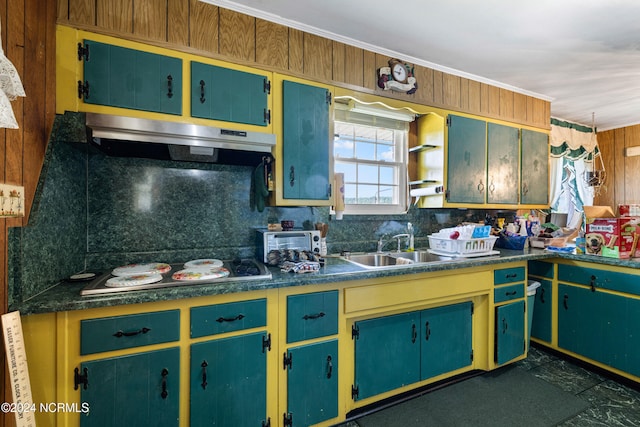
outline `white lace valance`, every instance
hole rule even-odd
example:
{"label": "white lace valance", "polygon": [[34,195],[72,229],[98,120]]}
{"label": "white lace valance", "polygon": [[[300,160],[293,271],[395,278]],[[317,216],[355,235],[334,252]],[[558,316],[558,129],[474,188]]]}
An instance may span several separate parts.
{"label": "white lace valance", "polygon": [[6,57],[2,48],[2,42],[0,38],[0,127],[17,129],[18,125],[14,115],[10,101],[20,97],[25,97],[25,92],[17,71],[15,67],[10,60]]}

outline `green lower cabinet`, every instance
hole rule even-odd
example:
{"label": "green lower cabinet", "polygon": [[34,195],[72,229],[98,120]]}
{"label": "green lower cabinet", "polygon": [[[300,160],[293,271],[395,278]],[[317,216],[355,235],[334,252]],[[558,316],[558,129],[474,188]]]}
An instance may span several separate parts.
{"label": "green lower cabinet", "polygon": [[353,400],[360,400],[445,373],[471,365],[472,361],[472,303],[469,302],[425,310],[389,316],[358,322],[354,325],[355,351],[355,382],[353,388]]}
{"label": "green lower cabinet", "polygon": [[522,300],[496,307],[495,330],[495,360],[498,365],[503,364],[515,358],[524,354],[525,350],[524,322],[525,320],[525,302]]}
{"label": "green lower cabinet", "polygon": [[602,294],[583,287],[572,286],[560,283],[558,287],[558,346],[562,348],[595,360],[602,360],[603,356],[602,351],[603,326],[602,318],[599,314],[601,309],[600,298]]}
{"label": "green lower cabinet", "polygon": [[285,356],[285,364],[287,371],[287,412],[284,416],[290,426],[300,427],[313,425],[334,418],[338,416],[338,340],[329,341],[290,348]]}
{"label": "green lower cabinet", "polygon": [[265,333],[250,334],[198,343],[191,346],[190,376],[190,426],[228,426],[241,427],[259,426],[267,424],[266,397],[266,349],[263,344],[266,338]]}
{"label": "green lower cabinet", "polygon": [[421,379],[426,379],[467,366],[472,363],[472,303],[469,302],[421,311],[422,334],[421,339]]}
{"label": "green lower cabinet", "polygon": [[82,363],[77,375],[86,376],[86,385],[79,384],[81,392],[81,401],[89,406],[89,412],[81,415],[80,425],[84,427],[129,426],[179,426],[179,416],[180,352],[178,347],[98,360]]}
{"label": "green lower cabinet", "polygon": [[640,300],[636,299],[627,299],[627,306],[626,311],[627,315],[626,320],[626,355],[625,365],[623,370],[633,375],[640,377]]}
{"label": "green lower cabinet", "polygon": [[355,389],[358,393],[354,396],[355,400],[360,400],[410,384],[420,381],[420,342],[418,338],[420,323],[420,312],[415,312],[389,316],[358,322],[354,325],[356,335],[355,344]]}
{"label": "green lower cabinet", "polygon": [[552,285],[551,281],[544,279],[534,279],[542,285],[537,289],[533,309],[533,316],[531,332],[531,336],[546,342],[551,342],[552,338]]}

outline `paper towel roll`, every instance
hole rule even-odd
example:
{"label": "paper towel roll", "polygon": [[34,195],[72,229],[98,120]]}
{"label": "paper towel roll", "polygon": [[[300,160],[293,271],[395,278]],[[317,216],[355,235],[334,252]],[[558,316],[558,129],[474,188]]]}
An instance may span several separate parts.
{"label": "paper towel roll", "polygon": [[412,189],[410,191],[410,196],[413,197],[429,196],[441,194],[440,187],[428,187],[424,188]]}

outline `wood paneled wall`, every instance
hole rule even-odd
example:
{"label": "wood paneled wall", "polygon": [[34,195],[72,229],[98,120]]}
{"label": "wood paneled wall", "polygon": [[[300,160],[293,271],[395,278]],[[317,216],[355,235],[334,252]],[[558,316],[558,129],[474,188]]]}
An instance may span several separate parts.
{"label": "wood paneled wall", "polygon": [[626,147],[640,146],[640,124],[597,133],[598,143],[604,163],[606,172],[605,189],[594,199],[594,204],[612,206],[616,212],[618,204],[640,204],[640,187],[637,182],[640,177],[640,156],[630,157],[624,157]]}
{"label": "wood paneled wall", "polygon": [[413,95],[384,91],[377,87],[376,69],[388,65],[388,57],[311,34],[195,0],[58,0],[58,23],[86,30],[151,44],[288,74],[355,90],[436,107],[548,129],[550,121],[550,102],[421,66],[414,67],[419,89]]}
{"label": "wood paneled wall", "polygon": [[[25,186],[25,205],[26,217],[15,219],[0,219],[0,270],[0,295],[1,301],[0,313],[7,312],[7,234],[9,227],[13,227],[26,225],[39,178],[47,143],[51,130],[55,113],[55,40],[56,0],[12,0],[0,2],[0,16],[2,47],[8,59],[14,64],[21,78],[27,97],[17,99],[11,103],[20,129],[0,129],[0,181]],[[5,402],[11,400],[11,393],[6,372],[4,348],[0,357],[0,384],[5,384],[0,393],[0,399]],[[16,425],[12,414],[2,414],[0,425],[7,426]]]}

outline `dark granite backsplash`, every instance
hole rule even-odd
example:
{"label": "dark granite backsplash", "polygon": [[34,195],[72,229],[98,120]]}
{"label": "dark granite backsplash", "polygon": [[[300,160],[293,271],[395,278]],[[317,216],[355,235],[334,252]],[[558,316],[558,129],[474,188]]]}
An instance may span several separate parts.
{"label": "dark granite backsplash", "polygon": [[[54,126],[28,227],[11,230],[9,242],[10,304],[28,299],[74,273],[85,270],[102,270],[126,263],[147,261],[180,262],[202,257],[229,258],[255,256],[255,228],[265,228],[269,222],[290,219],[295,221],[297,227],[312,228],[315,222],[329,222],[328,252],[375,250],[379,236],[406,232],[407,221],[414,223],[417,247],[427,247],[427,234],[463,221],[475,221],[485,218],[483,210],[425,210],[412,207],[406,215],[384,216],[347,216],[341,221],[334,220],[327,207],[268,207],[261,213],[252,206],[251,193],[252,167],[164,161],[146,159],[110,157],[87,145],[74,142],[82,139],[84,116],[78,113],[70,126]],[[435,213],[449,213],[443,224],[436,221]]]}

